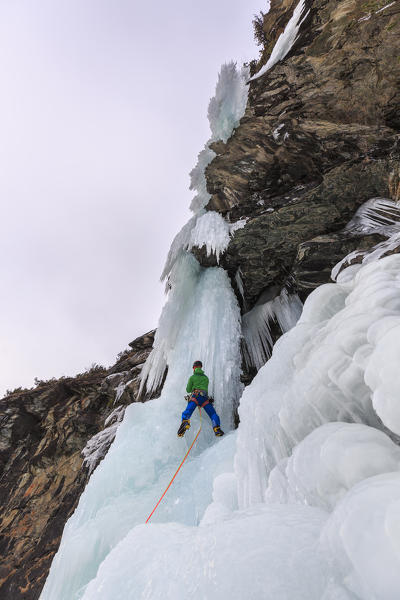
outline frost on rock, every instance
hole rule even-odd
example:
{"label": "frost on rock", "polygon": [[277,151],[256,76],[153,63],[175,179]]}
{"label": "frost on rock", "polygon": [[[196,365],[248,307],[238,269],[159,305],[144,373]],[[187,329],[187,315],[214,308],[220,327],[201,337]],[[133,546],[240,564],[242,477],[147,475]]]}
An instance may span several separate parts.
{"label": "frost on rock", "polygon": [[300,0],[295,9],[291,18],[287,24],[283,33],[279,37],[266,64],[261,69],[258,73],[251,77],[250,81],[257,79],[263,75],[275,65],[275,64],[284,59],[291,49],[297,39],[299,30],[303,22],[309,13],[308,10],[304,15],[305,5],[305,0]]}
{"label": "frost on rock", "polygon": [[84,459],[84,464],[88,469],[88,475],[90,475],[102,459],[104,458],[114,439],[118,428],[124,417],[125,407],[119,406],[108,416],[105,422],[105,429],[93,436],[87,443],[82,452]]}
{"label": "frost on rock", "polygon": [[296,294],[289,294],[287,290],[283,289],[279,295],[273,299],[261,304],[256,305],[252,310],[244,314],[242,320],[242,332],[245,345],[244,350],[244,355],[247,366],[253,366],[259,369],[263,366],[270,356],[273,345],[273,341],[271,333],[271,325],[273,321],[277,322],[282,332],[286,332],[294,326],[300,317],[302,309],[302,304],[299,298]]}
{"label": "frost on rock", "polygon": [[275,130],[274,129],[272,136],[273,134],[273,139],[277,142],[281,134],[281,130],[284,126],[283,122],[282,124],[278,125]]}

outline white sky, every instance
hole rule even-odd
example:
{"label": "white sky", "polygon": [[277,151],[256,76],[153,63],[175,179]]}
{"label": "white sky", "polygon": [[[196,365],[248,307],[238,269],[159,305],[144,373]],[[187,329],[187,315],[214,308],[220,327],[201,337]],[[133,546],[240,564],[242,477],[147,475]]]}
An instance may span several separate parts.
{"label": "white sky", "polygon": [[0,394],[19,385],[31,387],[35,376],[41,378],[76,374],[95,362],[109,366],[132,339],[155,327],[165,299],[159,277],[172,238],[189,217],[189,173],[209,135],[206,113],[209,99],[213,94],[220,65],[228,60],[247,61],[258,56],[252,33],[252,16],[260,10],[266,10],[266,0],[205,0],[192,4],[184,0],[144,3],[133,0],[0,0],[0,283]]}

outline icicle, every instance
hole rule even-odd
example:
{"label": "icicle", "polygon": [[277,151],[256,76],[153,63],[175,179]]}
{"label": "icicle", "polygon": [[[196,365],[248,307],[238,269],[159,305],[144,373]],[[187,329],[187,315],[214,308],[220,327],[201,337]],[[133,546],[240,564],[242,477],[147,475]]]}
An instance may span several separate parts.
{"label": "icicle", "polygon": [[388,237],[395,233],[400,231],[400,208],[399,204],[390,199],[377,197],[379,198],[373,198],[364,203],[357,211],[352,219],[344,229],[344,233],[363,234],[379,233]]}
{"label": "icicle", "polygon": [[289,295],[286,289],[283,289],[279,296],[267,302],[256,306],[250,311],[242,316],[242,331],[245,344],[245,359],[247,366],[254,366],[259,370],[270,357],[273,345],[273,341],[270,328],[272,322],[276,321],[283,333],[292,328],[298,320],[301,314],[302,308],[302,304],[297,294]]}

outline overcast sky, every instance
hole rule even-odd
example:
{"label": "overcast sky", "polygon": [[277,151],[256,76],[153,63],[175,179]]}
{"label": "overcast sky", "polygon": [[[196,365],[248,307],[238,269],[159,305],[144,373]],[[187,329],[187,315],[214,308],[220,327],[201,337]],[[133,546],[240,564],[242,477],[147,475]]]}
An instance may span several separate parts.
{"label": "overcast sky", "polygon": [[204,0],[192,4],[184,0],[137,2],[133,0],[0,0],[0,195],[1,217],[0,256],[0,397],[7,388],[33,385],[33,379],[76,374],[95,362],[109,366],[132,339],[155,327],[165,299],[159,277],[172,238],[189,217],[189,173],[210,133],[206,116],[209,98],[213,95],[220,64],[233,59],[240,63],[258,57],[251,24],[253,15],[266,8],[266,0]]}

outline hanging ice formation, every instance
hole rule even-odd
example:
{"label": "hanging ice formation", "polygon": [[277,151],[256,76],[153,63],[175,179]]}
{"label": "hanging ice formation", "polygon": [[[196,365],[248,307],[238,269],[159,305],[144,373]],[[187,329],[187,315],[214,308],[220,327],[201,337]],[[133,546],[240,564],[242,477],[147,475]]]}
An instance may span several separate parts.
{"label": "hanging ice formation", "polygon": [[190,188],[196,194],[192,201],[190,208],[195,214],[175,237],[171,246],[161,278],[164,280],[170,272],[176,260],[182,253],[190,250],[195,246],[206,247],[207,255],[214,253],[218,259],[227,247],[231,237],[237,229],[246,225],[244,220],[231,224],[224,219],[219,213],[203,210],[211,198],[206,186],[205,169],[217,154],[209,147],[212,142],[221,141],[226,142],[238,125],[247,105],[249,71],[248,67],[237,68],[234,62],[222,65],[216,87],[215,96],[209,101],[208,116],[211,132],[211,136],[198,156],[198,162],[190,174],[191,181]]}
{"label": "hanging ice formation", "polygon": [[264,302],[259,301],[253,309],[243,315],[242,322],[242,332],[244,344],[244,356],[247,366],[253,366],[260,369],[270,357],[273,345],[273,339],[271,331],[271,323],[276,322],[283,333],[288,331],[297,323],[302,311],[302,304],[297,294],[290,294],[285,287],[279,295],[272,299]]}
{"label": "hanging ice formation", "polygon": [[283,32],[278,39],[266,64],[262,67],[258,73],[251,77],[250,81],[257,79],[263,75],[277,63],[285,58],[293,46],[297,39],[300,28],[309,13],[309,10],[305,12],[305,0],[300,0],[295,9],[291,18],[287,24]]}

